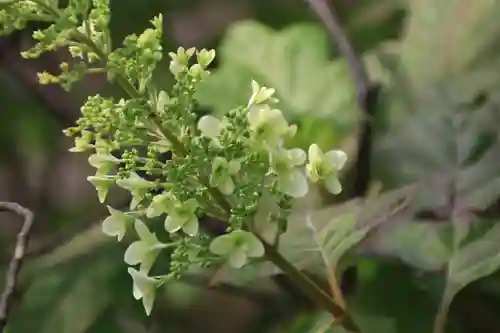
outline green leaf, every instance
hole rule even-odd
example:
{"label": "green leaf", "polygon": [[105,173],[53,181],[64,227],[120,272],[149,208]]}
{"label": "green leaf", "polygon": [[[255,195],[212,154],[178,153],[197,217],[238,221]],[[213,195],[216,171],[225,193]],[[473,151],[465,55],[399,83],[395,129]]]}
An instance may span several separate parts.
{"label": "green leaf", "polygon": [[[401,48],[401,60],[403,67],[407,69],[412,81],[421,87],[425,86],[429,81],[438,81],[445,77],[451,77],[464,74],[464,70],[469,69],[480,61],[484,61],[484,57],[491,54],[492,49],[497,42],[500,31],[500,24],[498,20],[500,13],[500,5],[497,1],[483,0],[474,1],[462,0],[449,0],[437,2],[430,0],[408,2],[410,15],[406,29],[406,35]],[[463,76],[458,76],[458,80],[463,80]]]}
{"label": "green leaf", "polygon": [[456,251],[452,256],[447,268],[447,281],[441,303],[439,312],[436,319],[434,333],[440,333],[444,332],[447,314],[448,309],[455,295],[467,285],[481,278],[489,275],[500,269],[500,224],[496,224],[481,237],[465,245]]}
{"label": "green leaf", "polygon": [[121,250],[115,245],[95,247],[91,253],[74,258],[72,261],[38,270],[36,275],[30,278],[28,288],[23,296],[23,302],[13,311],[10,323],[13,332],[68,333],[82,333],[87,331],[113,301],[111,286],[116,273],[121,266]]}
{"label": "green leaf", "polygon": [[346,63],[343,59],[328,61],[329,42],[325,33],[319,26],[311,24],[296,24],[279,31],[275,31],[255,21],[243,21],[236,24],[229,30],[218,51],[218,57],[223,64],[199,86],[196,98],[204,105],[214,107],[217,113],[224,113],[235,107],[247,103],[251,93],[251,80],[254,79],[262,85],[275,88],[277,97],[281,100],[279,106],[289,117],[303,115],[331,118],[333,131],[344,135],[352,133],[357,125],[357,114],[355,104],[355,92],[352,78]]}

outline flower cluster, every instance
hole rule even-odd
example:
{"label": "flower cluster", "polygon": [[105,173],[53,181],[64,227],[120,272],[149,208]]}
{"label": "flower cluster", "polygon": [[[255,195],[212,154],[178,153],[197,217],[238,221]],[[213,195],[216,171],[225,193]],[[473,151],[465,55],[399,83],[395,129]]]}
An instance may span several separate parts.
{"label": "flower cluster", "polygon": [[[57,83],[68,89],[84,75],[99,72],[107,73],[109,80],[123,87],[126,96],[119,100],[98,95],[89,97],[81,109],[82,116],[73,127],[66,130],[65,134],[74,138],[73,152],[91,152],[88,162],[96,169],[96,174],[87,178],[95,186],[100,203],[105,203],[110,189],[116,186],[128,192],[132,198],[127,212],[108,206],[110,216],[104,220],[102,227],[104,233],[121,241],[133,230],[138,239],[130,244],[124,255],[133,283],[133,296],[142,300],[147,314],[151,313],[157,287],[173,278],[177,278],[192,266],[206,266],[224,262],[238,268],[267,253],[254,221],[260,199],[264,195],[278,203],[279,212],[268,215],[266,223],[286,224],[292,201],[308,194],[309,182],[322,183],[332,193],[337,194],[342,190],[337,174],[346,162],[346,153],[335,150],[323,153],[317,145],[311,145],[307,153],[299,148],[289,148],[285,143],[297,133],[297,126],[288,123],[281,110],[276,108],[275,90],[251,81],[252,92],[247,104],[230,111],[221,119],[208,115],[199,118],[195,111],[195,87],[209,74],[208,67],[215,58],[215,50],[180,49],[170,53],[170,70],[177,81],[169,93],[156,87],[151,78],[156,65],[163,55],[161,43],[162,30],[161,16],[151,20],[152,26],[139,35],[127,36],[121,48],[112,49],[108,31],[109,11],[108,0],[93,0],[91,9],[84,7],[87,1],[71,0],[65,9],[53,7],[45,1],[29,1],[17,0],[0,11],[3,32],[22,28],[28,16],[55,22],[49,28],[33,33],[39,42],[34,48],[23,53],[25,57],[37,57],[40,53],[64,46],[68,47],[76,65],[62,64],[60,76],[47,73],[40,74],[40,84]],[[153,275],[155,262],[163,251],[171,255],[171,267],[167,275]],[[202,223],[205,215],[217,219],[227,230],[222,234],[215,232]],[[17,20],[6,19],[7,13],[22,15]],[[157,236],[153,229],[163,231],[162,237]],[[160,229],[156,228],[156,221],[161,221]]]}

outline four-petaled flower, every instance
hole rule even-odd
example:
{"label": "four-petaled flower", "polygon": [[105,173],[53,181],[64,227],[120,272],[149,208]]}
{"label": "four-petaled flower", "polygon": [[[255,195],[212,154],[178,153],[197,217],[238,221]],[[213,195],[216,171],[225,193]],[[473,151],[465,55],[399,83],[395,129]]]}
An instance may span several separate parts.
{"label": "four-petaled flower", "polygon": [[290,126],[279,109],[272,109],[269,105],[266,104],[262,105],[257,105],[251,107],[247,114],[247,119],[254,138],[257,142],[260,142],[264,143],[271,147],[282,146],[285,138],[294,136],[296,130],[296,126]]}
{"label": "four-petaled flower", "polygon": [[133,295],[136,300],[142,299],[143,304],[145,311],[148,316],[151,314],[157,288],[161,282],[154,278],[147,276],[146,272],[139,271],[133,268],[129,268],[128,272],[131,276],[133,280]]}
{"label": "four-petaled flower", "polygon": [[221,148],[221,144],[219,138],[223,129],[227,126],[227,122],[224,117],[222,121],[214,116],[206,115],[200,118],[197,125],[198,130],[200,131],[202,135],[211,139],[216,148]]}
{"label": "four-petaled flower", "polygon": [[198,218],[196,212],[198,205],[195,199],[189,199],[181,203],[182,202],[177,202],[168,214],[168,215],[165,221],[165,229],[170,233],[176,232],[182,228],[182,231],[191,236],[195,236],[198,232]]}
{"label": "four-petaled flower", "polygon": [[121,163],[121,160],[112,155],[106,154],[94,154],[89,157],[88,161],[90,165],[97,169],[96,175],[105,175],[109,173],[115,166]]}
{"label": "four-petaled flower", "polygon": [[265,252],[262,242],[253,234],[249,232],[241,230],[237,230],[225,235],[219,236],[212,241],[209,247],[210,251],[215,254],[226,257],[230,265],[235,268],[239,268],[246,264],[249,258],[258,258],[263,256]]}
{"label": "four-petaled flower", "polygon": [[106,199],[109,188],[115,181],[115,178],[112,176],[106,176],[102,175],[104,176],[91,176],[87,177],[87,179],[96,189],[98,197],[100,203],[104,203],[105,199]]}
{"label": "four-petaled flower", "polygon": [[276,99],[271,99],[272,95],[275,93],[275,89],[273,88],[260,87],[260,85],[254,80],[253,79],[251,83],[252,89],[252,94],[249,100],[248,105],[248,106],[260,104],[268,100],[272,102],[276,102]]}
{"label": "four-petaled flower", "polygon": [[333,194],[338,194],[341,192],[342,188],[341,184],[338,178],[338,171],[342,169],[348,159],[346,153],[340,150],[331,150],[325,153],[324,154],[317,144],[313,144],[309,147],[308,154],[309,161],[306,167],[308,178],[313,182],[323,182],[328,191]]}
{"label": "four-petaled flower", "polygon": [[169,213],[174,207],[175,201],[175,197],[171,193],[167,192],[162,192],[164,193],[154,196],[149,206],[146,211],[146,215],[150,218],[159,216],[163,214]]}
{"label": "four-petaled flower", "polygon": [[108,205],[107,207],[109,212],[111,215],[104,220],[102,224],[102,229],[103,233],[109,236],[113,237],[117,237],[118,241],[121,241],[126,233],[128,226],[134,222],[135,218],[121,211],[117,210],[112,207]]}
{"label": "four-petaled flower", "polygon": [[271,165],[277,177],[278,188],[284,193],[296,198],[304,197],[308,191],[308,183],[302,167],[306,160],[306,154],[302,149],[296,148],[288,150],[282,148],[273,150],[269,153]]}
{"label": "four-petaled flower", "polygon": [[224,158],[219,156],[214,158],[212,165],[212,171],[210,179],[210,185],[216,187],[225,195],[230,195],[234,191],[235,185],[232,176],[236,174],[240,170],[241,166],[239,162],[234,160],[229,162]]}
{"label": "four-petaled flower", "polygon": [[140,271],[147,272],[150,270],[162,249],[166,248],[169,245],[160,242],[154,233],[151,233],[146,225],[138,219],[136,219],[134,226],[140,240],[131,243],[124,254],[124,261],[130,265],[136,265],[140,264]]}
{"label": "four-petaled flower", "polygon": [[134,209],[143,199],[145,194],[152,188],[156,187],[155,183],[142,178],[134,172],[131,172],[129,178],[116,180],[116,184],[119,186],[129,191],[132,195],[132,199],[130,205],[131,209]]}

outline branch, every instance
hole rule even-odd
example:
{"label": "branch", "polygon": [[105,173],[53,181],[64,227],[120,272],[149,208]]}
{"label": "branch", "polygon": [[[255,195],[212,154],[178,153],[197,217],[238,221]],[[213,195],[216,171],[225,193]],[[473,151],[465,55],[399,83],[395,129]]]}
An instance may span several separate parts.
{"label": "branch", "polygon": [[6,281],[4,290],[0,297],[0,333],[3,333],[5,327],[7,323],[8,314],[9,314],[11,300],[15,290],[19,273],[22,263],[29,238],[31,227],[33,223],[33,213],[29,210],[16,203],[8,202],[0,202],[0,211],[10,211],[24,218],[23,226],[18,234],[13,256],[10,262],[6,277]]}

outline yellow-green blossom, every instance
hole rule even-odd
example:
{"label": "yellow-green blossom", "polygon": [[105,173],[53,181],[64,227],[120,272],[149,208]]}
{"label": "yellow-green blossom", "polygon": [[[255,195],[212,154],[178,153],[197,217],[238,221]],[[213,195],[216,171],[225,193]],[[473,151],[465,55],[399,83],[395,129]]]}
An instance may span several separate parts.
{"label": "yellow-green blossom", "polygon": [[239,268],[246,264],[249,258],[258,258],[263,256],[265,251],[262,243],[256,236],[249,232],[241,230],[237,230],[229,234],[223,235],[216,238],[212,241],[209,248],[212,253],[222,256],[227,257],[229,264],[235,268]]}
{"label": "yellow-green blossom", "polygon": [[218,187],[221,192],[226,195],[229,195],[233,193],[235,186],[232,176],[233,176],[241,169],[241,164],[237,161],[232,161],[228,162],[225,158],[221,157],[215,157],[212,164],[212,171],[210,179],[210,186]]}
{"label": "yellow-green blossom", "polygon": [[306,154],[302,149],[296,148],[288,150],[281,148],[269,152],[271,165],[277,177],[278,187],[282,192],[296,198],[304,197],[308,191],[308,183],[302,166],[306,160]]}
{"label": "yellow-green blossom", "polygon": [[109,154],[94,154],[89,157],[88,161],[90,165],[97,169],[96,175],[103,175],[107,174],[115,168],[121,161],[121,160]]}
{"label": "yellow-green blossom", "polygon": [[160,284],[160,281],[154,278],[147,276],[146,272],[139,271],[133,268],[129,268],[128,272],[131,276],[133,280],[133,295],[136,300],[142,299],[143,304],[146,314],[149,316],[151,313],[157,289]]}
{"label": "yellow-green blossom", "polygon": [[252,94],[249,100],[248,105],[248,106],[260,104],[266,101],[271,99],[271,103],[272,102],[276,101],[270,97],[275,93],[275,89],[274,88],[270,88],[262,87],[254,80],[253,79],[251,84],[252,88]]}
{"label": "yellow-green blossom", "polygon": [[109,236],[117,237],[118,241],[121,241],[126,233],[128,226],[132,224],[135,218],[108,205],[107,207],[110,214],[102,223],[102,229],[103,233]]}
{"label": "yellow-green blossom", "polygon": [[292,137],[296,130],[295,126],[290,126],[280,110],[271,108],[268,104],[256,105],[251,107],[247,114],[247,119],[255,141],[264,143],[271,147],[282,146],[285,138]]}
{"label": "yellow-green blossom", "polygon": [[176,232],[182,228],[182,231],[191,236],[195,236],[198,232],[198,219],[196,214],[196,210],[198,205],[195,199],[190,199],[181,203],[179,202],[175,204],[173,208],[169,213],[165,221],[165,229],[170,233]]}
{"label": "yellow-green blossom", "polygon": [[131,243],[124,255],[124,261],[130,265],[136,265],[140,264],[140,271],[149,272],[161,250],[167,247],[168,245],[160,242],[154,233],[151,233],[146,225],[138,219],[136,219],[134,226],[140,240]]}
{"label": "yellow-green blossom", "polygon": [[325,153],[324,154],[317,144],[313,144],[309,147],[308,154],[309,161],[306,167],[308,178],[313,182],[322,182],[330,193],[334,194],[338,194],[341,192],[342,188],[341,184],[338,178],[338,171],[342,169],[347,160],[347,155],[342,150],[331,150]]}
{"label": "yellow-green blossom", "polygon": [[124,179],[120,179],[116,181],[117,185],[129,191],[132,195],[132,200],[130,206],[132,210],[143,200],[144,196],[148,191],[156,186],[155,183],[142,178],[134,172],[131,172],[128,178]]}
{"label": "yellow-green blossom", "polygon": [[109,189],[109,188],[115,181],[115,177],[113,176],[107,176],[104,175],[100,176],[91,176],[87,177],[87,179],[96,189],[100,203],[104,203],[106,199]]}

